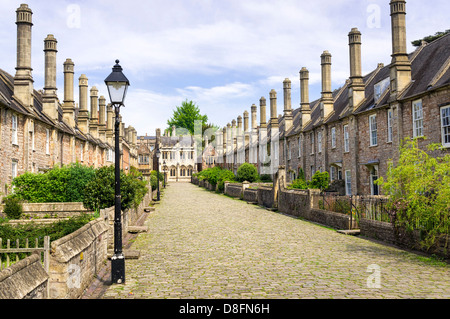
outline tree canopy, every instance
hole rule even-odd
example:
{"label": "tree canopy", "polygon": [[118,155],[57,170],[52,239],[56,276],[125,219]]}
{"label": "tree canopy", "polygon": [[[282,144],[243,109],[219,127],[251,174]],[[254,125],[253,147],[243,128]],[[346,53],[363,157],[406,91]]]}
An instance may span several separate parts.
{"label": "tree canopy", "polygon": [[173,117],[169,119],[167,123],[169,127],[168,130],[171,131],[173,126],[177,128],[183,128],[189,131],[190,135],[194,135],[195,121],[201,121],[203,127],[207,125],[208,117],[207,115],[202,115],[199,108],[195,102],[191,101],[185,100],[181,106],[177,106],[173,113]]}
{"label": "tree canopy", "polygon": [[449,33],[450,33],[450,29],[447,30],[443,32],[436,32],[435,35],[430,35],[421,39],[413,41],[412,40],[412,44],[416,47],[420,46],[423,40],[424,42],[430,43],[435,40]]}

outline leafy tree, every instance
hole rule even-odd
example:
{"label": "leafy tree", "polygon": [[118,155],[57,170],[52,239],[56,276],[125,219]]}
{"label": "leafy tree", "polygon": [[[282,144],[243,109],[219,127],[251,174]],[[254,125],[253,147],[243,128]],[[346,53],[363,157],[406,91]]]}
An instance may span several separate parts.
{"label": "leafy tree", "polygon": [[168,130],[171,131],[172,127],[181,128],[187,129],[191,135],[194,135],[195,121],[201,121],[202,127],[207,124],[208,119],[207,115],[201,115],[199,107],[192,101],[185,100],[181,106],[177,106],[172,118],[168,120],[167,124],[169,126]]}
{"label": "leafy tree", "polygon": [[257,169],[254,165],[248,163],[244,163],[238,168],[236,177],[238,181],[242,182],[247,181],[251,183],[257,181],[259,177]]}
{"label": "leafy tree", "polygon": [[390,198],[389,206],[395,226],[399,229],[404,229],[408,231],[418,230],[421,234],[423,248],[430,249],[434,245],[441,234],[450,234],[450,153],[440,157],[431,155],[443,147],[438,144],[432,144],[428,146],[428,150],[422,150],[418,148],[418,140],[404,140],[400,150],[399,162],[395,166],[390,164],[385,180],[382,176],[376,181]]}
{"label": "leafy tree", "polygon": [[430,43],[435,40],[446,35],[446,34],[450,33],[450,29],[447,30],[443,32],[436,32],[435,35],[430,35],[421,39],[412,41],[413,46],[415,46],[417,47],[421,45],[422,41],[426,41],[424,42]]}

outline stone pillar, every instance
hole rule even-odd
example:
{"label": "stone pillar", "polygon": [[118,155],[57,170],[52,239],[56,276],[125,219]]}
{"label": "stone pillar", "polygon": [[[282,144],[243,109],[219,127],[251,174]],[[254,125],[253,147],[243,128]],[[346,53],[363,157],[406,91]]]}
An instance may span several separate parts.
{"label": "stone pillar", "polygon": [[57,40],[50,33],[44,41],[45,63],[45,82],[43,98],[43,110],[53,121],[58,122],[58,101],[56,93],[57,90],[56,85],[56,64],[57,44]]}
{"label": "stone pillar", "polygon": [[86,75],[82,74],[79,79],[79,106],[78,123],[78,127],[84,134],[88,134],[89,132],[89,126],[88,95],[88,79]]}
{"label": "stone pillar", "polygon": [[303,67],[300,72],[301,96],[301,109],[302,123],[302,127],[304,127],[307,123],[311,121],[311,111],[309,97],[309,72],[307,68]]}
{"label": "stone pillar", "polygon": [[26,108],[33,108],[34,103],[33,100],[33,85],[34,81],[32,76],[31,57],[32,29],[33,24],[32,21],[32,11],[27,4],[21,4],[19,8],[16,11],[17,39],[17,54],[16,73],[14,79],[14,97],[20,101]]}
{"label": "stone pillar", "polygon": [[74,64],[71,59],[67,59],[64,63],[64,99],[62,109],[63,107],[63,116],[64,120],[68,123],[70,127],[75,128],[75,112],[74,89]]}
{"label": "stone pillar", "polygon": [[95,86],[91,88],[90,93],[90,105],[91,107],[90,116],[89,131],[91,135],[95,138],[99,138],[98,129],[98,122],[99,118],[98,113],[98,90]]}
{"label": "stone pillar", "polygon": [[352,29],[348,36],[349,37],[350,57],[350,81],[349,100],[350,106],[355,112],[356,109],[365,98],[365,87],[363,81],[362,73],[361,52],[361,34],[357,28],[352,28]]}
{"label": "stone pillar", "polygon": [[390,70],[391,72],[391,99],[395,99],[399,92],[403,91],[411,81],[411,63],[409,60],[407,50],[406,27],[406,0],[391,0],[390,5],[391,14],[392,42],[392,61]]}
{"label": "stone pillar", "polygon": [[292,102],[291,95],[291,81],[287,78],[286,78],[283,83],[284,95],[284,113],[285,129],[284,127],[285,132],[287,132],[292,128],[293,122]]}
{"label": "stone pillar", "polygon": [[322,118],[325,120],[333,111],[333,99],[332,95],[331,74],[331,55],[328,51],[324,51],[321,56],[322,76],[322,95],[321,100]]}

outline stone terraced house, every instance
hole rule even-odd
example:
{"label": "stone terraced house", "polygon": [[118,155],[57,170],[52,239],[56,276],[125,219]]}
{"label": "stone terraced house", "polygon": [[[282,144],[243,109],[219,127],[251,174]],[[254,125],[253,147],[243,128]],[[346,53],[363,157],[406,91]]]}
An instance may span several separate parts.
{"label": "stone terraced house", "polygon": [[218,138],[216,163],[235,172],[240,163],[247,162],[254,163],[263,175],[267,170],[273,176],[279,165],[285,166],[288,181],[295,180],[301,168],[308,180],[317,171],[328,171],[332,181],[340,181],[346,195],[378,195],[381,191],[374,182],[381,176],[386,176],[390,161],[394,163],[399,159],[399,147],[405,138],[419,138],[419,147],[424,148],[431,143],[441,144],[443,149],[435,152],[436,157],[450,151],[450,33],[430,43],[424,43],[412,53],[406,53],[406,2],[402,0],[392,0],[390,4],[392,28],[392,62],[388,65],[379,64],[375,70],[363,76],[361,69],[361,55],[362,35],[356,27],[349,32],[350,77],[339,89],[331,90],[332,54],[325,50],[320,58],[322,73],[322,96],[311,102],[309,96],[309,70],[304,67],[300,72],[301,103],[299,108],[292,110],[291,93],[291,82],[288,78],[283,82],[284,116],[277,116],[277,91],[270,91],[270,119],[266,122],[266,98],[260,99],[260,123],[257,127],[257,105],[251,106],[252,124],[250,130],[248,124],[248,111],[244,112],[245,124],[243,129],[234,121],[216,134]]}
{"label": "stone terraced house", "polygon": [[[41,90],[35,90],[32,73],[31,52],[32,11],[27,4],[23,4],[16,10],[17,38],[17,61],[16,74],[12,76],[0,68],[0,198],[11,192],[10,185],[14,178],[26,172],[43,172],[55,166],[79,162],[84,165],[97,167],[114,164],[114,142],[113,137],[114,113],[111,105],[106,105],[106,99],[102,96],[98,97],[97,87],[88,88],[88,78],[83,73],[79,78],[79,104],[74,102],[74,62],[68,58],[64,64],[64,101],[60,101],[57,95],[56,78],[57,74],[56,69],[57,40],[50,34],[44,41],[45,69],[45,87]],[[132,126],[127,127],[122,121],[120,128],[121,166],[126,172],[133,166],[137,167],[137,132]]]}

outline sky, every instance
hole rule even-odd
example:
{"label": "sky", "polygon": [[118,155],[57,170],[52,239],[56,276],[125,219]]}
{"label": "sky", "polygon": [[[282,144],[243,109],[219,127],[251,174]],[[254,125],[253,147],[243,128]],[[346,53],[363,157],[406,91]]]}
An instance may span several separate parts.
{"label": "sky", "polygon": [[[362,33],[362,72],[366,75],[376,68],[378,63],[389,64],[392,58],[389,0],[156,0],[67,0],[0,0],[0,68],[14,75],[16,63],[16,37],[15,10],[24,2],[33,10],[32,51],[32,64],[35,90],[44,87],[44,40],[48,34],[53,34],[58,41],[57,70],[58,95],[60,100],[64,99],[63,62],[70,57],[75,64],[75,100],[78,101],[78,79],[82,73],[87,75],[90,88],[94,86],[109,100],[104,80],[111,72],[115,60],[119,59],[124,73],[131,83],[121,115],[126,126],[132,125],[140,135],[154,136],[157,128],[165,129],[174,109],[185,100],[193,100],[213,125],[223,127],[250,109],[252,104],[259,106],[259,99],[263,96],[269,101],[269,93],[273,88],[278,94],[278,114],[283,114],[283,80],[288,77],[292,82],[292,107],[298,109],[300,102],[299,70],[304,66],[310,70],[310,101],[320,98],[321,86],[320,54],[327,49],[332,55],[332,89],[339,89],[349,76],[348,32],[356,26]],[[406,10],[408,52],[414,51],[411,41],[449,29],[450,2],[446,0],[407,0]]]}

